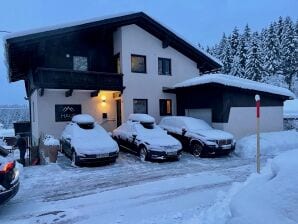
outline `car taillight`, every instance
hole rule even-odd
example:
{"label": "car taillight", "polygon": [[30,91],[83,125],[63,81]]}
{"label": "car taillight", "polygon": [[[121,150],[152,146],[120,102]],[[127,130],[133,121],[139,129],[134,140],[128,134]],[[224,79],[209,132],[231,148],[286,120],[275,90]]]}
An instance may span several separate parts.
{"label": "car taillight", "polygon": [[0,171],[0,173],[7,173],[13,169],[15,165],[15,163],[13,162],[9,162],[7,163],[6,163]]}

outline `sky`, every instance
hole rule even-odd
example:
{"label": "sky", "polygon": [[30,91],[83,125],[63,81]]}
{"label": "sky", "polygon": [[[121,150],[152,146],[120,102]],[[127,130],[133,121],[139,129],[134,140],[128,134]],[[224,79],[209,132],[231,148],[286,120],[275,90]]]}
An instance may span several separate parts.
{"label": "sky", "polygon": [[[15,32],[76,21],[126,12],[131,12],[142,11],[164,24],[182,36],[187,40],[195,44],[199,43],[203,46],[212,45],[218,42],[224,32],[230,33],[235,26],[242,28],[247,24],[254,30],[260,30],[274,20],[281,16],[291,16],[293,20],[298,20],[298,0],[162,0],[62,0],[1,0],[0,9],[0,30]],[[7,69],[5,64],[3,44],[0,44],[0,104],[26,104],[25,97],[24,83],[21,81],[14,83],[8,83],[7,74]],[[0,41],[5,35],[4,33],[0,33]]]}

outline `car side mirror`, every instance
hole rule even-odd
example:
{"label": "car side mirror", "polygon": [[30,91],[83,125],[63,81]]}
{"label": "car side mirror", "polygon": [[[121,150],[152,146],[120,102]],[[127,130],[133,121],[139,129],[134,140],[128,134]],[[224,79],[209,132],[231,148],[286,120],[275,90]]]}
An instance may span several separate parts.
{"label": "car side mirror", "polygon": [[185,135],[187,131],[185,127],[182,127],[182,135],[184,136]]}
{"label": "car side mirror", "polygon": [[70,135],[66,135],[65,139],[68,141],[71,141],[71,136]]}
{"label": "car side mirror", "polygon": [[132,132],[132,136],[135,140],[137,136],[137,133],[134,132],[133,134]]}

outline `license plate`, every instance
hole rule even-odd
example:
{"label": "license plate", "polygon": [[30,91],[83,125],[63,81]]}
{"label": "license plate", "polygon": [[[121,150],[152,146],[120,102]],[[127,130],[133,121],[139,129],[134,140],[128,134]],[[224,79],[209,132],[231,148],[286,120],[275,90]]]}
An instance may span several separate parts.
{"label": "license plate", "polygon": [[231,147],[231,145],[226,145],[222,146],[222,149],[230,149]]}
{"label": "license plate", "polygon": [[177,155],[177,153],[175,152],[167,152],[167,155]]}
{"label": "license plate", "polygon": [[104,158],[109,156],[109,154],[107,153],[102,154],[96,155],[96,158]]}

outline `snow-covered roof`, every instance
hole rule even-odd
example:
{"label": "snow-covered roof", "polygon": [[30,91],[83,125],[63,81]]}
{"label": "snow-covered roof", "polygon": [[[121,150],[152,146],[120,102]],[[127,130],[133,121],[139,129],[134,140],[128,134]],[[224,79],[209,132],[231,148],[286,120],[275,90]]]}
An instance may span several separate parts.
{"label": "snow-covered roof", "polygon": [[136,114],[130,114],[128,118],[128,120],[141,122],[148,123],[154,123],[155,121],[156,120],[152,117],[146,114],[134,113]]}
{"label": "snow-covered roof", "polygon": [[213,83],[244,89],[254,90],[264,92],[280,95],[290,97],[288,98],[294,99],[295,97],[294,93],[293,93],[289,90],[285,88],[279,87],[264,83],[254,81],[229,75],[225,74],[207,74],[201,76],[186,80],[173,86],[173,88],[178,88],[194,86],[208,84]]}
{"label": "snow-covered roof", "polygon": [[283,112],[284,114],[284,118],[298,118],[298,99],[294,99],[296,100],[288,100],[284,102]]}
{"label": "snow-covered roof", "polygon": [[[86,24],[90,24],[119,17],[122,17],[140,13],[145,14],[142,12],[125,12],[123,13],[115,14],[107,16],[98,17],[85,20],[68,23],[67,23],[39,28],[23,31],[13,33],[5,35],[3,39],[5,41],[9,39],[26,36],[50,31],[59,30],[66,28],[83,25]],[[178,37],[194,48],[206,57],[212,60],[218,64],[218,65],[223,66],[222,62],[207,52],[200,48],[195,44],[188,40],[184,37],[176,32],[172,29],[167,26],[154,18],[154,22],[155,21],[159,24]]]}
{"label": "snow-covered roof", "polygon": [[97,17],[89,19],[78,21],[66,23],[55,25],[42,27],[40,28],[26,30],[18,32],[16,32],[4,35],[3,39],[5,40],[13,38],[20,37],[28,35],[40,33],[50,31],[67,28],[69,27],[76,26],[99,21],[113,18],[118,17],[129,15],[137,12],[122,12],[124,13],[113,14],[113,15]]}
{"label": "snow-covered roof", "polygon": [[93,123],[95,122],[95,120],[91,115],[87,114],[81,114],[73,116],[72,121],[72,122],[80,124],[84,124]]}

